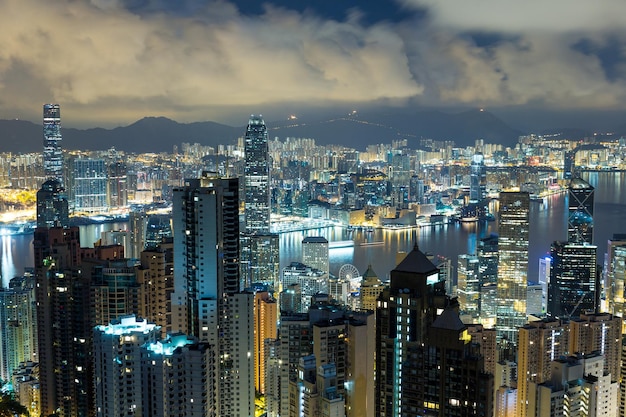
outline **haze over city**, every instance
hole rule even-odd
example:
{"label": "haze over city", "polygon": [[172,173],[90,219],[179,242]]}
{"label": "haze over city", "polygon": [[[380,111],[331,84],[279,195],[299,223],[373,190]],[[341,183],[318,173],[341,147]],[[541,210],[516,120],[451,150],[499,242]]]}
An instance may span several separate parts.
{"label": "haze over city", "polygon": [[563,0],[518,2],[489,0],[478,2],[411,0],[375,2],[294,2],[207,1],[109,0],[44,2],[39,0],[0,3],[0,24],[5,34],[0,41],[0,118],[39,120],[41,102],[63,102],[65,127],[124,126],[146,116],[165,116],[181,122],[212,120],[239,126],[246,122],[242,115],[263,112],[267,120],[281,120],[293,113],[306,116],[352,109],[433,107],[448,110],[485,107],[521,130],[574,124],[578,127],[599,128],[623,115],[626,93],[623,40],[626,36],[626,4],[620,1],[568,2]]}

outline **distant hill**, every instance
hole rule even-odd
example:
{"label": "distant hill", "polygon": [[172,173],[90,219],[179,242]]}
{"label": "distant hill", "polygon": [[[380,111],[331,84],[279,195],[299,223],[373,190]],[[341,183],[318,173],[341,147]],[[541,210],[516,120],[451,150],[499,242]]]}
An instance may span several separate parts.
{"label": "distant hill", "polygon": [[[393,140],[407,139],[410,147],[418,148],[420,138],[430,138],[438,140],[454,140],[458,146],[472,146],[477,138],[490,143],[499,143],[509,146],[514,145],[521,132],[512,128],[491,113],[478,110],[471,110],[454,114],[435,111],[410,111],[384,112],[373,112],[323,120],[301,120],[267,123],[270,138],[301,137],[314,138],[319,145],[340,144],[361,150],[368,144],[389,143]],[[84,130],[62,127],[64,149],[103,150],[113,147],[128,152],[171,152],[174,145],[180,146],[182,142],[197,143],[215,147],[220,144],[234,144],[237,138],[244,134],[245,127],[233,127],[213,122],[180,123],[163,117],[146,117],[128,126],[111,129],[93,128]],[[0,120],[0,152],[39,152],[42,148],[42,125],[20,120]]]}

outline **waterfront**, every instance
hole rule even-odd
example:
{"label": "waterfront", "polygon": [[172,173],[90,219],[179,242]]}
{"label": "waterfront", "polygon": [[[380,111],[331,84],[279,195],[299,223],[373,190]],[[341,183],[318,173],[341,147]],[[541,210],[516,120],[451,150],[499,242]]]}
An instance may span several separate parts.
{"label": "waterfront", "polygon": [[[452,259],[455,266],[458,254],[474,252],[479,239],[492,233],[497,233],[497,222],[458,223],[400,230],[374,229],[371,233],[361,229],[352,231],[342,227],[329,227],[281,234],[281,268],[293,261],[301,261],[301,241],[306,236],[322,235],[330,241],[354,239],[355,245],[330,249],[331,273],[336,274],[341,266],[348,263],[355,265],[362,274],[370,263],[380,278],[387,278],[390,270],[395,267],[395,256],[398,251],[410,251],[415,243],[415,235],[421,250],[437,256],[444,256]],[[621,191],[626,182],[626,172],[590,172],[582,176],[596,188],[594,215],[594,242],[598,247],[598,263],[603,264],[606,242],[615,233],[626,233],[626,192]],[[553,241],[566,239],[567,224],[566,207],[567,193],[546,197],[542,202],[531,202],[530,227],[529,280],[537,280],[539,258],[547,254]],[[0,244],[2,283],[6,287],[10,278],[23,273],[24,267],[33,267],[32,234],[1,236]],[[91,247],[103,231],[124,229],[127,225],[121,222],[81,226],[80,235],[82,245]],[[362,243],[384,242],[384,244],[362,245]]]}

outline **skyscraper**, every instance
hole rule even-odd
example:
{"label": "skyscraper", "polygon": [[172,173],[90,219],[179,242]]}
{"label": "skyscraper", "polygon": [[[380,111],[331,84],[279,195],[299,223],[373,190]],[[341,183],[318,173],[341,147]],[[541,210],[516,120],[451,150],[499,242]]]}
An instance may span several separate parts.
{"label": "skyscraper", "polygon": [[517,340],[517,328],[524,326],[527,320],[526,303],[527,291],[529,229],[529,214],[530,198],[528,192],[501,192],[498,223],[499,233],[499,256],[497,294],[498,300],[496,326],[499,338],[505,338],[515,344]]}
{"label": "skyscraper", "polygon": [[63,155],[61,147],[61,142],[62,138],[61,131],[61,117],[59,104],[43,104],[43,146],[44,174],[47,179],[57,179],[62,185],[64,184],[63,173]]}
{"label": "skyscraper", "polygon": [[551,379],[552,361],[558,360],[563,355],[568,353],[568,334],[567,327],[562,324],[560,320],[550,319],[531,322],[519,329],[518,366],[518,377],[517,416],[524,417],[534,414],[534,410],[528,410],[529,388],[529,383],[543,383]]}
{"label": "skyscraper", "polygon": [[569,192],[568,211],[568,242],[583,243],[592,244],[593,236],[594,189],[590,184],[579,177],[574,177],[570,182],[568,188]]}
{"label": "skyscraper", "polygon": [[10,381],[14,370],[23,362],[36,360],[37,346],[34,281],[33,276],[13,277],[9,283],[9,288],[0,288],[0,378],[4,381]]}
{"label": "skyscraper", "polygon": [[586,243],[560,242],[554,242],[551,247],[551,253],[552,261],[550,271],[550,280],[548,286],[548,293],[547,312],[549,316],[568,320],[573,317],[577,317],[582,314],[593,313],[597,311],[600,297],[600,288],[599,275],[597,271],[597,247]]}
{"label": "skyscraper", "polygon": [[471,343],[471,337],[458,315],[457,308],[445,294],[444,285],[434,264],[416,247],[391,273],[391,285],[380,295],[376,316],[376,415],[383,417],[418,415],[450,415],[454,409],[454,415],[475,415],[488,416],[492,414],[493,377],[484,373],[484,361],[477,346]]}
{"label": "skyscraper", "polygon": [[69,227],[69,216],[68,201],[65,191],[58,179],[50,179],[44,182],[37,194],[37,227]]}
{"label": "skyscraper", "polygon": [[270,184],[271,164],[270,160],[267,129],[263,117],[251,115],[244,138],[245,165],[244,170],[244,214],[245,224],[244,235],[241,241],[241,287],[246,288],[255,283],[264,283],[272,285],[274,291],[278,291],[279,275],[279,240],[278,235],[270,233],[270,224],[271,202]]}
{"label": "skyscraper", "polygon": [[211,362],[211,374],[216,376],[215,385],[215,409],[218,415],[246,417],[254,413],[253,332],[254,328],[253,311],[253,293],[240,293],[239,246],[239,215],[238,180],[234,178],[222,178],[206,172],[199,178],[185,180],[185,186],[174,189],[173,216],[174,251],[174,292],[172,296],[172,329],[196,337],[201,342],[208,342],[215,360]]}
{"label": "skyscraper", "polygon": [[72,187],[71,189],[75,211],[94,212],[102,212],[107,210],[107,176],[105,164],[103,159],[79,158],[74,160],[73,167]]}
{"label": "skyscraper", "polygon": [[244,147],[245,155],[244,184],[245,206],[245,234],[264,233],[270,233],[270,167],[267,129],[263,117],[251,115],[245,134],[245,143]]}

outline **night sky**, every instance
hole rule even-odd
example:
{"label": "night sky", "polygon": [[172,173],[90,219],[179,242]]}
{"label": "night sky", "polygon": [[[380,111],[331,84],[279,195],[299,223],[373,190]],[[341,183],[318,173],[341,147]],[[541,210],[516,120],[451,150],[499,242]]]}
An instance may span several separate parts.
{"label": "night sky", "polygon": [[557,114],[592,115],[621,113],[626,107],[626,2],[619,0],[552,0],[548,2],[537,0],[388,0],[368,1],[346,0],[289,1],[125,0],[0,0],[0,119],[18,118],[39,121],[43,102],[61,103],[64,125],[77,127],[126,125],[144,116],[165,116],[183,122],[211,120],[242,126],[250,113],[263,113],[268,119],[281,119],[292,113],[299,115],[334,109],[342,112],[352,108],[432,107],[442,109],[483,108],[509,115],[553,112]]}

